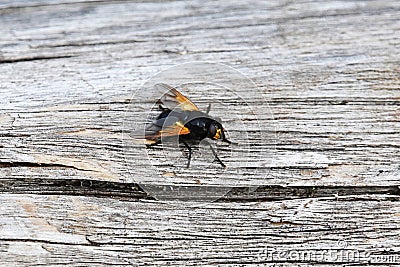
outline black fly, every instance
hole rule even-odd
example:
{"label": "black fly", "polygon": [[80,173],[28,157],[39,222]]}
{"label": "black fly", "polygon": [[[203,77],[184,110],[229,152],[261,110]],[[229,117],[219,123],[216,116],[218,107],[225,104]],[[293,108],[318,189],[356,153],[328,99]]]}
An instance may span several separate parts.
{"label": "black fly", "polygon": [[[221,140],[230,144],[232,143],[225,137],[225,131],[219,119],[211,117],[208,113],[211,107],[209,106],[206,113],[199,110],[197,106],[176,89],[166,84],[157,84],[158,89],[162,89],[167,92],[157,101],[161,112],[152,123],[147,126],[144,133],[145,143],[148,146],[153,146],[161,143],[164,138],[174,137],[178,137],[180,142],[183,143],[188,150],[188,157],[187,168],[189,168],[192,156],[192,147],[188,144],[198,142],[207,138],[214,140]],[[208,142],[210,148],[215,158],[223,167],[227,166],[221,161],[212,145]]]}

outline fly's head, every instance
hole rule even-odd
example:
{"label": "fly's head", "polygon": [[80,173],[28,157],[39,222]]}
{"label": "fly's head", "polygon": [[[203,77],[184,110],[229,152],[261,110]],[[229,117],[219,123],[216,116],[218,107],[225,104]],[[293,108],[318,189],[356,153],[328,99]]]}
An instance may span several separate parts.
{"label": "fly's head", "polygon": [[215,121],[211,123],[208,130],[208,138],[215,140],[224,139],[225,139],[224,130],[220,122]]}

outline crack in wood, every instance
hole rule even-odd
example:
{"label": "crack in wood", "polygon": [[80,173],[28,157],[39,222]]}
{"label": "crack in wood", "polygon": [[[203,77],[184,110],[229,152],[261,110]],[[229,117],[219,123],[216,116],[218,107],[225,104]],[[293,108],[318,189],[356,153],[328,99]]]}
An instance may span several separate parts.
{"label": "crack in wood", "polygon": [[69,165],[53,163],[49,163],[31,162],[13,162],[9,161],[11,162],[0,162],[0,168],[20,167],[40,168],[47,168],[45,167],[52,168],[69,168],[81,171],[92,171],[90,170],[84,169]]}
{"label": "crack in wood", "polygon": [[[155,192],[165,200],[196,201],[203,201],[209,199],[210,194],[217,192],[225,192],[218,199],[219,202],[239,202],[262,201],[269,201],[311,198],[330,198],[349,197],[356,201],[357,200],[373,199],[374,196],[378,196],[396,197],[400,196],[400,186],[296,186],[264,185],[256,187],[239,186],[231,187],[207,185],[142,185],[135,183],[125,183],[105,181],[76,179],[2,179],[0,182],[0,193],[55,195],[63,195],[84,196],[117,198],[122,200],[155,199],[146,192]],[[181,195],[172,192],[186,192]]]}
{"label": "crack in wood", "polygon": [[[83,1],[63,2],[49,3],[27,4],[23,3],[19,5],[13,5],[0,8],[0,14],[3,13],[15,11],[25,9],[48,8],[60,6],[89,6],[117,4],[131,2],[150,2],[144,0],[140,1],[124,0],[118,0],[110,2],[111,1],[103,0],[93,0],[87,1]],[[157,1],[161,1],[163,0],[159,0]]]}
{"label": "crack in wood", "polygon": [[25,238],[21,239],[15,238],[0,238],[0,242],[4,243],[5,242],[17,242],[26,243],[28,242],[45,244],[60,245],[69,245],[88,246],[92,246],[95,244],[93,244],[88,240],[87,239],[88,243],[74,243],[70,242],[54,241],[43,239],[37,239]]}
{"label": "crack in wood", "polygon": [[33,56],[29,57],[11,58],[10,59],[4,58],[0,58],[0,64],[5,64],[23,62],[33,61],[42,60],[49,60],[54,59],[71,58],[77,56],[75,55],[60,55],[58,56]]}
{"label": "crack in wood", "polygon": [[141,43],[146,42],[148,41],[141,40],[127,39],[129,40],[109,41],[89,42],[68,43],[60,44],[45,45],[41,45],[34,48],[44,48],[67,47],[81,47],[90,46],[107,45],[111,45],[124,44]]}

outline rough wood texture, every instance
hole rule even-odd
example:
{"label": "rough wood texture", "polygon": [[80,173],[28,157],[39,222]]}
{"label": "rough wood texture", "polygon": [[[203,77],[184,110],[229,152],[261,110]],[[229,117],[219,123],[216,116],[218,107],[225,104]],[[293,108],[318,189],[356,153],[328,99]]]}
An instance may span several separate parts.
{"label": "rough wood texture", "polygon": [[[400,37],[400,3],[396,1],[243,1],[234,3],[207,1],[71,1],[0,1],[0,261],[3,266],[61,265],[68,264],[79,266],[121,265],[196,266],[218,265],[325,266],[329,265],[364,266],[368,263],[386,266],[400,264],[399,222],[400,168]],[[139,91],[148,78],[174,65],[195,61],[214,61],[232,66],[256,82],[256,87],[236,86],[235,91],[241,99],[226,91],[188,87],[185,92],[203,109],[213,101],[212,114],[221,117],[237,146],[220,146],[219,152],[228,165],[227,169],[201,161],[198,154],[191,169],[178,168],[163,157],[159,149],[147,151],[126,137],[136,123],[143,123],[154,101],[146,91]],[[184,81],[182,72],[179,78],[164,73],[164,82],[178,83]],[[189,70],[204,78],[209,74],[194,68]],[[170,155],[184,159],[179,153],[167,150]]]}

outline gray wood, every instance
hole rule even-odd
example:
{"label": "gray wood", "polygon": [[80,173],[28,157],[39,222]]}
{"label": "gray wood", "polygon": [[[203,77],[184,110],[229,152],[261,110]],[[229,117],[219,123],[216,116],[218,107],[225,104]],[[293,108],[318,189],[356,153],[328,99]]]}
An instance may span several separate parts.
{"label": "gray wood", "polygon": [[[386,266],[375,254],[395,255],[400,264],[398,234],[400,163],[400,67],[399,28],[400,3],[396,1],[244,1],[238,2],[190,1],[81,1],[7,1],[0,1],[0,250],[2,266],[58,265],[68,263],[78,266],[91,265],[232,265],[281,264],[285,266],[333,265],[362,266],[371,261]],[[211,114],[221,117],[231,137],[238,145],[218,145],[218,151],[228,169],[207,161],[197,152],[191,169],[178,168],[186,163],[180,152],[167,147],[165,153],[179,160],[174,163],[163,155],[160,149],[147,150],[129,138],[129,133],[144,122],[155,100],[155,94],[143,88],[155,81],[178,85],[192,74],[200,80],[209,78],[230,84],[241,98],[216,86],[189,86],[184,92],[204,111],[212,101]],[[295,259],[284,252],[318,251],[359,252],[367,257],[353,260]],[[255,86],[239,80],[226,69],[220,73],[216,63],[206,71],[199,63],[184,71],[165,70],[178,64],[197,61],[224,63],[238,70],[255,82]],[[266,258],[266,248],[281,252],[282,258]]]}
{"label": "gray wood", "polygon": [[[117,265],[142,265],[149,264],[159,266],[170,264],[174,266],[225,265],[235,265],[279,263],[288,260],[287,265],[307,266],[311,263],[329,265],[334,263],[352,266],[364,266],[371,261],[377,261],[374,255],[398,254],[399,241],[397,237],[400,233],[398,225],[393,224],[393,218],[399,215],[398,197],[393,198],[377,197],[362,200],[346,197],[336,199],[320,198],[266,202],[234,203],[214,203],[142,201],[127,202],[106,198],[59,196],[11,195],[2,193],[2,225],[0,229],[2,248],[2,263],[7,264],[27,265],[31,264],[54,265],[65,264],[98,266],[110,264]],[[326,250],[321,259],[318,253]]]}

